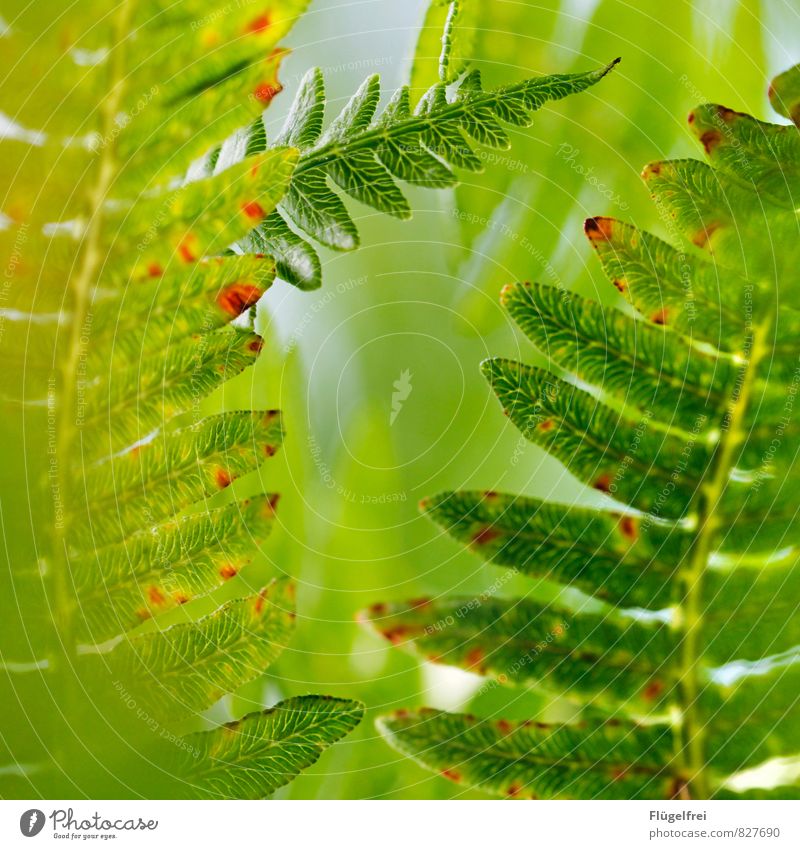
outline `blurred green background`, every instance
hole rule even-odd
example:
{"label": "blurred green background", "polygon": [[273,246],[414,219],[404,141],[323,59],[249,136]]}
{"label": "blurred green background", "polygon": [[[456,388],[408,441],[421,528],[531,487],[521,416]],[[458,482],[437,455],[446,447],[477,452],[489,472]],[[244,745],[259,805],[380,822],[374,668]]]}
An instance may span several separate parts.
{"label": "blurred green background", "polygon": [[[586,497],[559,465],[525,442],[501,414],[477,368],[487,354],[537,359],[496,306],[500,287],[509,280],[528,279],[574,288],[609,303],[616,297],[591,256],[580,225],[588,215],[609,214],[665,234],[638,175],[648,160],[699,155],[684,118],[701,101],[717,102],[764,117],[771,116],[765,93],[770,76],[800,60],[800,8],[789,0],[679,0],[523,2],[485,0],[471,51],[487,82],[504,83],[534,74],[584,70],[623,57],[616,72],[588,92],[538,112],[533,129],[512,131],[512,151],[488,158],[485,174],[470,177],[454,192],[413,191],[414,220],[401,224],[350,203],[365,245],[356,254],[324,254],[324,289],[305,294],[279,282],[262,305],[261,323],[268,343],[256,369],[227,385],[214,405],[282,407],[289,432],[284,451],[269,464],[262,480],[245,480],[237,491],[280,490],[279,525],[244,579],[255,585],[272,574],[289,574],[298,582],[298,631],[292,646],[264,679],[251,683],[218,712],[240,714],[292,694],[316,692],[358,697],[369,706],[365,723],[280,795],[298,798],[438,798],[478,796],[426,772],[391,750],[376,734],[374,716],[397,707],[423,705],[523,717],[559,709],[527,694],[495,688],[476,696],[482,680],[465,672],[420,663],[356,624],[355,613],[375,601],[484,591],[502,574],[447,539],[417,511],[422,496],[457,487],[506,490],[570,500]],[[385,99],[407,79],[427,4],[426,0],[319,0],[287,41],[293,52],[282,68],[285,93],[273,102],[267,126],[278,127],[303,72],[316,64],[325,69],[331,116],[368,73],[381,73]],[[517,578],[503,585],[499,594],[549,591]],[[398,380],[406,397],[392,422],[392,401]]]}

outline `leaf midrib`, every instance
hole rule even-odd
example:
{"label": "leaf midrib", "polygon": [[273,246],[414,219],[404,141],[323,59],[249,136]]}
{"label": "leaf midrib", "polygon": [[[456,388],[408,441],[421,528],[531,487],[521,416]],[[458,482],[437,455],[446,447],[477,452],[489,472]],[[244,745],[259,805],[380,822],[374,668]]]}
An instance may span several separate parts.
{"label": "leaf midrib", "polygon": [[[100,136],[111,140],[103,149],[98,165],[96,182],[86,191],[86,205],[89,216],[86,230],[82,260],[75,274],[71,275],[68,287],[74,300],[71,330],[64,364],[61,371],[64,396],[59,407],[67,413],[62,418],[56,456],[61,460],[59,469],[63,470],[75,453],[77,430],[72,412],[77,396],[77,379],[81,353],[81,339],[96,275],[104,260],[101,249],[104,203],[118,171],[115,161],[114,129],[125,88],[125,36],[132,11],[132,0],[121,0],[112,20],[111,30],[114,44],[110,66],[108,92],[100,107]],[[65,513],[65,523],[53,527],[55,567],[53,571],[54,619],[59,639],[59,655],[52,664],[53,669],[66,680],[65,696],[68,701],[75,695],[69,678],[77,660],[77,644],[74,621],[76,602],[69,575],[68,534],[71,517]]]}
{"label": "leaf midrib", "polygon": [[728,427],[723,432],[716,457],[702,477],[697,489],[697,536],[688,569],[681,570],[680,579],[686,589],[685,599],[677,606],[684,633],[680,648],[677,686],[684,717],[676,735],[679,756],[687,770],[687,779],[699,798],[709,798],[710,790],[705,770],[704,726],[697,705],[702,682],[698,674],[699,658],[698,638],[702,623],[701,606],[703,595],[703,578],[716,534],[722,520],[717,509],[735,463],[735,450],[741,444],[743,420],[748,411],[750,398],[756,378],[760,361],[768,350],[765,343],[772,326],[772,314],[767,314],[754,328],[749,358],[740,389],[739,396],[729,410]]}

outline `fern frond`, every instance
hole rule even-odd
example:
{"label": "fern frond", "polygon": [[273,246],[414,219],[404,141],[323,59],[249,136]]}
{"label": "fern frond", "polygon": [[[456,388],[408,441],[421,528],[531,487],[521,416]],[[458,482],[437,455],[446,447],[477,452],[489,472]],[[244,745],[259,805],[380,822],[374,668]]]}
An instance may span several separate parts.
{"label": "fern frond", "polygon": [[[283,427],[277,411],[228,411],[206,416],[204,401],[218,386],[253,363],[264,346],[248,314],[275,279],[276,262],[259,251],[238,256],[229,249],[273,213],[297,165],[298,150],[276,145],[214,174],[183,181],[187,167],[224,134],[260,115],[273,93],[280,53],[272,49],[306,2],[289,0],[255,22],[244,7],[211,16],[206,3],[123,2],[70,9],[42,0],[32,18],[27,3],[8,10],[10,27],[2,36],[6,73],[0,93],[0,108],[21,126],[37,130],[3,137],[2,178],[8,186],[0,241],[7,270],[0,339],[7,364],[2,381],[4,435],[10,445],[27,447],[3,469],[3,516],[20,531],[7,553],[2,596],[19,600],[17,611],[2,624],[5,759],[44,765],[32,772],[24,795],[144,795],[157,786],[167,796],[208,787],[197,775],[210,766],[195,758],[173,770],[176,751],[186,751],[188,721],[265,670],[285,646],[294,627],[293,586],[284,579],[255,594],[237,576],[251,558],[254,541],[269,532],[277,497],[272,495],[214,506],[205,502],[260,465],[282,445]],[[357,723],[361,713],[353,702],[300,702],[263,719],[245,719],[247,746],[265,749],[263,769],[243,782],[230,766],[213,785],[214,795],[268,795]],[[233,602],[214,601],[213,592],[228,581],[238,585]],[[185,605],[203,599],[204,617]],[[34,90],[41,73],[48,97]],[[218,734],[196,738],[210,748]],[[149,773],[149,764],[164,764],[161,774]],[[41,33],[43,20],[58,23]]]}
{"label": "fern frond", "polygon": [[[455,167],[477,172],[484,168],[474,145],[508,149],[511,142],[503,124],[525,128],[532,123],[531,113],[548,103],[589,88],[614,68],[615,62],[604,68],[587,73],[541,77],[488,91],[483,90],[479,71],[467,74],[450,97],[444,83],[436,83],[413,109],[409,87],[402,87],[379,115],[380,82],[378,76],[369,77],[325,129],[325,87],[321,70],[311,70],[302,82],[287,120],[273,144],[297,147],[301,155],[279,210],[258,227],[243,245],[260,247],[276,257],[280,276],[305,289],[320,285],[320,264],[311,245],[292,233],[285,220],[321,244],[335,250],[352,250],[359,245],[358,230],[340,196],[328,184],[329,179],[348,196],[381,212],[400,218],[410,217],[410,207],[396,180],[435,189],[456,185]],[[250,154],[268,145],[262,123],[258,123],[228,147],[224,146],[208,156],[205,174],[225,168],[244,150]]]}
{"label": "fern frond", "polygon": [[[779,767],[797,756],[800,621],[794,600],[798,577],[797,526],[798,306],[796,290],[800,137],[797,126],[774,126],[712,104],[692,111],[689,121],[710,161],[653,162],[643,174],[676,245],[609,218],[589,218],[584,228],[609,278],[634,309],[607,308],[557,288],[520,284],[506,287],[500,300],[548,364],[543,368],[495,358],[483,364],[484,373],[513,423],[581,482],[606,494],[600,507],[579,507],[490,492],[447,493],[422,504],[434,520],[488,561],[581,590],[587,598],[567,606],[485,596],[412,606],[376,605],[365,615],[380,632],[429,658],[571,699],[585,712],[578,724],[528,731],[508,722],[493,723],[437,712],[402,713],[380,721],[390,743],[443,775],[500,795],[534,794],[554,798],[795,798],[798,780]],[[779,77],[770,89],[773,106],[800,124],[800,66]]]}

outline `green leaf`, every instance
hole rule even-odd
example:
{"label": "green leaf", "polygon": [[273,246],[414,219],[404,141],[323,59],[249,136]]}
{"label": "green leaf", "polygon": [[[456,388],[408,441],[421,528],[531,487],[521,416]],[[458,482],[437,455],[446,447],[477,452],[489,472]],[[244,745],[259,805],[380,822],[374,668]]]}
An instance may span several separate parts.
{"label": "green leaf", "polygon": [[[136,448],[88,469],[85,480],[85,501],[90,519],[84,532],[92,541],[91,545],[115,542],[140,529],[157,523],[207,496],[227,488],[234,480],[259,466],[265,458],[273,455],[281,445],[283,437],[281,418],[277,411],[245,411],[225,413],[207,418],[195,424],[168,434],[160,434]],[[115,510],[101,511],[94,508],[103,503],[112,503]]]}
{"label": "green leaf", "polygon": [[[2,26],[4,73],[0,112],[19,122],[1,137],[0,176],[5,187],[0,246],[4,268],[0,392],[4,444],[2,521],[15,529],[3,553],[2,595],[18,601],[0,621],[4,763],[37,766],[11,783],[14,792],[47,797],[179,794],[182,778],[164,764],[184,744],[185,723],[264,672],[288,639],[293,619],[287,583],[272,584],[264,596],[227,600],[245,578],[221,587],[246,566],[271,524],[275,496],[231,501],[228,486],[258,469],[281,445],[284,431],[277,411],[228,410],[225,382],[253,364],[262,349],[255,312],[277,275],[307,290],[320,286],[321,261],[304,234],[338,250],[356,247],[360,237],[340,193],[402,218],[411,211],[395,179],[450,186],[456,180],[440,153],[425,144],[440,137],[452,151],[451,164],[477,160],[464,132],[488,144],[505,143],[498,119],[521,126],[540,104],[589,87],[605,72],[543,79],[484,93],[473,76],[450,97],[439,87],[419,114],[412,114],[405,93],[378,116],[379,80],[370,77],[326,130],[323,76],[314,71],[304,80],[284,131],[267,139],[264,111],[281,90],[278,72],[285,51],[277,44],[309,3],[287,0],[266,9],[189,0],[79,4],[68,9],[53,0],[4,7]],[[195,796],[266,796],[360,721],[357,705],[311,696],[243,720],[238,734],[222,729],[196,737],[189,778]]]}
{"label": "green leaf", "polygon": [[254,595],[226,603],[213,613],[192,622],[173,625],[161,631],[145,634],[124,641],[103,660],[126,689],[137,692],[152,714],[166,720],[203,711],[223,696],[262,673],[286,647],[294,629],[294,587],[287,579],[280,579]]}
{"label": "green leaf", "polygon": [[528,440],[542,447],[563,463],[575,477],[594,488],[658,518],[680,519],[684,516],[711,453],[698,437],[699,428],[705,428],[707,418],[702,414],[689,426],[696,430],[677,437],[651,427],[652,414],[647,411],[638,419],[619,413],[588,392],[554,376],[551,372],[509,360],[493,359],[484,362],[481,367],[506,414]]}
{"label": "green leaf", "polygon": [[669,798],[675,790],[668,771],[673,755],[669,726],[640,727],[628,722],[612,721],[601,724],[558,725],[542,723],[479,720],[471,716],[423,709],[418,711],[401,711],[378,720],[379,729],[393,747],[450,780],[506,798],[561,799]]}
{"label": "green leaf", "polygon": [[686,553],[689,537],[682,528],[654,525],[640,533],[640,517],[557,504],[523,496],[489,492],[462,492],[444,493],[421,503],[430,517],[483,558],[536,578],[545,578],[580,588],[586,593],[622,606],[665,607],[671,603],[673,563]]}
{"label": "green leaf", "polygon": [[403,647],[432,662],[454,665],[492,678],[502,684],[526,684],[550,693],[562,693],[580,703],[591,701],[609,706],[619,703],[639,712],[664,704],[670,689],[669,679],[661,670],[676,646],[665,626],[641,624],[630,618],[549,607],[527,599],[508,600],[483,596],[476,598],[449,598],[444,601],[417,600],[408,604],[377,604],[360,616],[393,643]]}
{"label": "green leaf", "polygon": [[153,528],[136,532],[129,538],[82,555],[73,564],[73,577],[81,613],[80,625],[87,641],[100,642],[131,629],[145,620],[205,595],[238,574],[251,558],[253,544],[262,541],[273,525],[277,495],[268,495],[231,503],[224,507],[190,515]]}
{"label": "green leaf", "polygon": [[240,720],[210,731],[187,735],[184,739],[186,753],[177,767],[178,772],[188,778],[187,796],[197,798],[262,799],[291,780],[300,772],[316,762],[325,749],[355,728],[363,718],[363,706],[356,701],[316,696],[301,696],[285,700],[267,711],[249,714]]}
{"label": "green leaf", "polygon": [[550,364],[569,372],[625,405],[648,411],[667,421],[695,419],[717,415],[728,403],[728,387],[735,382],[738,369],[733,361],[688,346],[682,336],[662,327],[629,318],[620,312],[604,310],[601,305],[550,286],[519,284],[507,286],[501,297],[501,302],[526,335],[548,359]]}

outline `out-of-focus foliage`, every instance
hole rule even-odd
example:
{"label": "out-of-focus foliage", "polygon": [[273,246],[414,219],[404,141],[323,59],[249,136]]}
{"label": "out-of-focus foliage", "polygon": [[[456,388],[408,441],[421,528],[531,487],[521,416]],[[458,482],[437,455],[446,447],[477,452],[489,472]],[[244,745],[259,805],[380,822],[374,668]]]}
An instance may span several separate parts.
{"label": "out-of-focus foliage", "polygon": [[[0,102],[9,123],[2,139],[4,296],[2,405],[5,454],[2,495],[4,542],[2,643],[3,743],[0,774],[3,796],[265,796],[290,780],[360,721],[362,709],[357,701],[322,697],[288,699],[268,711],[254,710],[225,728],[198,719],[220,699],[260,674],[284,649],[294,629],[294,586],[285,578],[255,588],[235,579],[250,557],[245,535],[263,539],[273,524],[276,496],[263,494],[217,506],[213,497],[277,452],[284,436],[281,416],[271,409],[200,413],[205,397],[255,362],[264,342],[252,329],[253,307],[275,279],[275,261],[263,255],[234,256],[227,250],[273,211],[290,184],[299,151],[282,145],[200,179],[182,179],[185,169],[215,138],[260,112],[275,92],[276,44],[307,4],[288,1],[267,22],[241,10],[198,19],[198,3],[124,3],[63,8],[53,3],[11,4],[2,38],[5,63]],[[214,592],[226,583],[233,598],[214,601]]]}
{"label": "out-of-focus foliage", "polygon": [[689,158],[648,164],[643,176],[675,240],[670,244],[611,218],[588,218],[584,227],[610,279],[636,312],[605,306],[554,286],[508,284],[501,297],[507,311],[548,361],[545,369],[498,357],[483,362],[483,372],[512,422],[531,441],[559,460],[576,480],[609,496],[596,510],[491,492],[450,492],[425,505],[433,518],[488,560],[584,593],[572,606],[517,598],[460,598],[374,606],[365,615],[385,637],[439,663],[452,663],[496,680],[553,692],[590,709],[575,721],[535,728],[429,711],[402,711],[380,722],[390,742],[437,772],[500,795],[558,798],[795,798],[800,792],[797,774],[776,765],[797,758],[799,617],[790,588],[797,585],[797,411],[800,299],[791,282],[798,264],[798,203],[800,192],[800,64],[774,80],[769,90],[774,109],[799,125],[772,125],[712,103],[691,111],[688,121],[706,152],[710,164]]}
{"label": "out-of-focus foliage", "polygon": [[[486,174],[462,179],[457,196],[411,193],[414,221],[395,227],[351,203],[365,246],[352,256],[321,252],[331,289],[306,299],[282,286],[273,287],[267,339],[273,357],[259,361],[256,381],[239,381],[239,395],[283,408],[292,427],[278,462],[275,486],[283,492],[278,527],[265,548],[264,576],[288,570],[299,579],[299,605],[305,618],[289,649],[278,660],[269,693],[292,694],[316,680],[325,691],[357,695],[367,703],[368,719],[328,756],[329,769],[308,771],[290,786],[291,796],[429,798],[479,795],[431,773],[391,751],[374,731],[374,717],[413,704],[498,717],[560,721],[575,714],[563,701],[516,688],[493,687],[477,676],[416,659],[354,624],[354,612],[380,599],[534,593],[539,598],[565,597],[551,581],[530,581],[480,561],[418,514],[417,501],[434,491],[456,488],[504,490],[565,501],[585,497],[568,473],[504,423],[476,366],[491,353],[542,363],[517,337],[497,306],[497,290],[509,280],[531,278],[565,285],[606,303],[614,299],[579,228],[584,218],[602,211],[667,234],[638,177],[642,163],[655,156],[694,154],[684,116],[700,101],[730,102],[759,115],[768,109],[763,80],[795,61],[800,22],[791,2],[743,3],[500,2],[483,4],[485,36],[507,46],[504,57],[473,54],[488,83],[564,67],[583,68],[621,54],[623,62],[599,88],[538,114],[530,146],[512,130],[515,168],[483,154]],[[407,56],[411,54],[428,4],[373,3],[356,7],[335,0],[317,4],[296,33],[298,48],[284,65],[284,83],[318,63],[325,69],[328,99],[343,104],[366,69],[379,71],[388,89],[408,80]],[[407,369],[413,389],[390,426],[394,384]],[[503,198],[490,188],[495,175],[511,181],[518,201],[497,208]],[[522,215],[516,241],[502,231],[500,214]],[[489,261],[492,242],[517,254],[515,263]],[[475,222],[462,220],[464,193],[475,195]],[[262,692],[254,684],[242,697],[249,710]],[[439,62],[441,31],[437,28],[428,56]],[[557,155],[563,141],[575,147],[575,155]],[[506,18],[516,10],[526,21]]]}

